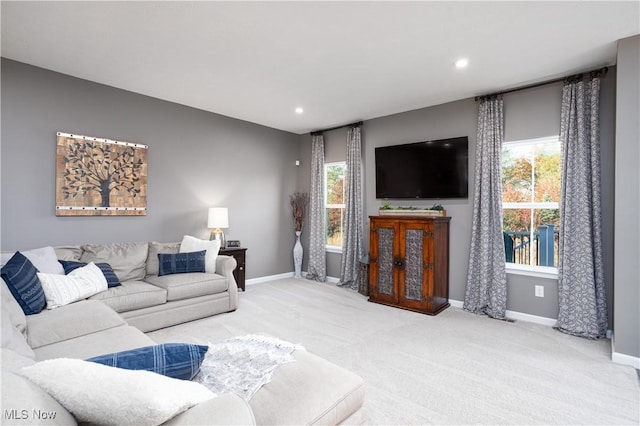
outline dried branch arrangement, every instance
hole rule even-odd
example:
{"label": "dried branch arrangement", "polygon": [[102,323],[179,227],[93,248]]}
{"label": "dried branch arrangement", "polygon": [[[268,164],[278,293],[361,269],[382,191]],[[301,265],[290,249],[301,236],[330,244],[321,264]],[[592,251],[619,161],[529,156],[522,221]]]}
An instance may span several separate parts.
{"label": "dried branch arrangement", "polygon": [[294,192],[290,197],[290,202],[292,210],[292,215],[295,227],[295,231],[302,231],[304,218],[305,218],[309,199],[308,193],[304,192]]}

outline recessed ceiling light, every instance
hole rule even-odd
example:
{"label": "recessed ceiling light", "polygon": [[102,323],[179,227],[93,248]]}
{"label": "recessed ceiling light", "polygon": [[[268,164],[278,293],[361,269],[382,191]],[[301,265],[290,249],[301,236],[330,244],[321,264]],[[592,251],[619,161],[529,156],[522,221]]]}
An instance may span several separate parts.
{"label": "recessed ceiling light", "polygon": [[459,58],[455,63],[456,68],[461,69],[467,67],[468,63],[468,59],[464,58]]}
{"label": "recessed ceiling light", "polygon": [[296,108],[295,109],[295,113],[298,114],[302,114],[304,111],[302,107],[298,107]]}

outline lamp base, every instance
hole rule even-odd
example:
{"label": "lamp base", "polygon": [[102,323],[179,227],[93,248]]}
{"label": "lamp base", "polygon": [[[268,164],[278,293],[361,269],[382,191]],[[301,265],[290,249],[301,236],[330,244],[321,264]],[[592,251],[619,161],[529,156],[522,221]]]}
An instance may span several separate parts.
{"label": "lamp base", "polygon": [[211,233],[210,240],[219,240],[220,242],[220,248],[222,249],[226,248],[226,240],[224,232],[220,229],[219,228],[214,230]]}

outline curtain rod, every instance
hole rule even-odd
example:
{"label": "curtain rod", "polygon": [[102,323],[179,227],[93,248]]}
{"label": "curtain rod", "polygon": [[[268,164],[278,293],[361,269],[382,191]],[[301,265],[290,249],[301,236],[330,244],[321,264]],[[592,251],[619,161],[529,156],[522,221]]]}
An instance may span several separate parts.
{"label": "curtain rod", "polygon": [[338,129],[346,127],[357,127],[362,125],[364,121],[360,121],[356,122],[344,125],[334,127],[326,129],[313,131],[309,133],[313,136],[322,134],[324,132]]}
{"label": "curtain rod", "polygon": [[505,94],[524,90],[543,86],[551,84],[568,80],[578,80],[583,78],[587,74],[591,74],[592,76],[599,75],[605,75],[608,71],[608,67],[605,67],[598,69],[573,75],[533,84],[490,94],[475,97],[475,102],[483,98],[487,98]]}

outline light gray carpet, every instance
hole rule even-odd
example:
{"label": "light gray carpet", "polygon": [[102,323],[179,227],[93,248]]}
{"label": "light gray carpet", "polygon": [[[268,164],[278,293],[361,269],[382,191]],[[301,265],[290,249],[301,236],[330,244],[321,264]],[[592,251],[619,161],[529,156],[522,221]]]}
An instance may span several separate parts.
{"label": "light gray carpet", "polygon": [[305,346],[308,350],[361,375],[367,383],[366,409],[373,424],[640,424],[640,387],[635,369],[610,362],[610,344],[608,340],[592,341],[563,334],[548,327],[520,321],[512,323],[493,320],[450,307],[437,316],[433,317],[368,302],[366,297],[332,285],[291,278],[248,286],[246,293],[241,293],[237,312],[212,317],[150,333],[150,337],[159,342],[213,342],[233,336],[254,333],[270,335]]}

